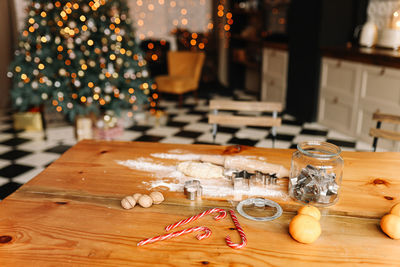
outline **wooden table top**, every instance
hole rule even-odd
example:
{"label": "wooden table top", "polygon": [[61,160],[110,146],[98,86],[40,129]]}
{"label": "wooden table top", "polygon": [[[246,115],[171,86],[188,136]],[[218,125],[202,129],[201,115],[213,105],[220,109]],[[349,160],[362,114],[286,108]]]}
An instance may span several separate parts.
{"label": "wooden table top", "polygon": [[[211,208],[234,208],[237,202],[214,198],[192,201],[186,199],[182,192],[163,191],[166,199],[163,203],[147,209],[139,207],[128,210],[121,209],[120,200],[125,196],[137,192],[144,193],[148,192],[143,182],[154,179],[150,173],[133,170],[118,164],[114,161],[147,157],[154,152],[163,153],[176,149],[190,153],[224,155],[250,155],[266,157],[269,162],[283,165],[289,169],[293,150],[283,149],[266,149],[250,147],[234,147],[199,145],[185,145],[133,142],[82,141],[69,150],[40,174],[0,203],[0,266],[48,266],[70,265],[121,266],[199,265],[260,266],[273,265],[286,266],[292,263],[296,266],[325,265],[398,265],[400,261],[400,241],[390,239],[380,230],[379,220],[400,198],[400,153],[342,152],[345,164],[340,201],[335,205],[321,210],[323,215],[321,219],[322,234],[316,242],[306,245],[294,241],[288,233],[288,226],[300,204],[289,200],[276,199],[285,211],[280,218],[269,222],[257,222],[246,219],[236,214],[248,238],[248,246],[240,250],[231,249],[225,243],[225,236],[230,235],[234,242],[240,242],[240,238],[229,216],[218,222],[207,216],[187,226],[208,226],[213,232],[209,238],[199,241],[191,234],[141,247],[135,246],[143,239],[165,233],[165,226]],[[160,162],[175,164],[176,160],[159,158]],[[287,191],[286,184],[282,184],[282,191]]]}

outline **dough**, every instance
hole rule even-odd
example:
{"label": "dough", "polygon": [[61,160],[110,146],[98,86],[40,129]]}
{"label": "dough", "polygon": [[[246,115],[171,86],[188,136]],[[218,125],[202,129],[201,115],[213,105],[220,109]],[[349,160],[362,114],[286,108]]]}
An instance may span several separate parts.
{"label": "dough", "polygon": [[153,202],[153,200],[150,196],[146,195],[142,195],[139,199],[138,201],[139,205],[143,207],[143,208],[147,208],[151,206],[152,206]]}
{"label": "dough", "polygon": [[279,178],[285,177],[289,177],[289,171],[281,165],[269,163],[260,160],[252,159],[247,158],[239,156],[228,156],[225,158],[224,167],[227,168],[241,170],[245,170],[249,172],[259,171],[263,173],[274,174]]}
{"label": "dough", "polygon": [[275,174],[279,178],[285,177],[289,177],[289,170],[281,165],[269,163],[265,161],[246,157],[242,156],[231,156],[209,155],[204,155],[200,157],[201,161],[215,164],[223,166],[227,169],[241,170],[245,170],[251,172],[259,171],[266,174]]}
{"label": "dough", "polygon": [[177,168],[178,170],[179,171],[188,176],[196,178],[216,178],[223,177],[223,171],[224,171],[223,167],[217,166],[213,164],[209,163],[205,163],[189,161],[187,161],[179,164]]}
{"label": "dough", "polygon": [[159,204],[164,201],[164,197],[162,193],[160,192],[151,192],[150,195],[151,199],[152,197],[153,203],[154,204]]}
{"label": "dough", "polygon": [[121,206],[125,209],[132,209],[136,204],[136,203],[135,199],[131,196],[127,196],[121,200]]}

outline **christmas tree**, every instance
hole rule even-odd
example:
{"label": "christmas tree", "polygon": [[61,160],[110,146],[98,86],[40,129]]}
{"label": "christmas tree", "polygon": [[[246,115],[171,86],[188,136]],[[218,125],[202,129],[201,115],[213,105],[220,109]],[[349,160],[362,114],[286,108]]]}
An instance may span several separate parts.
{"label": "christmas tree", "polygon": [[154,90],[157,86],[152,83],[142,52],[136,43],[128,14],[128,8],[124,0],[59,0],[54,2],[46,0],[32,0],[29,6],[25,29],[21,35],[9,75],[15,81],[11,93],[13,107],[21,112],[48,102],[59,112],[64,112],[72,121],[77,115],[110,110],[118,113],[123,109],[137,109],[140,104],[149,103],[154,109],[157,96]]}

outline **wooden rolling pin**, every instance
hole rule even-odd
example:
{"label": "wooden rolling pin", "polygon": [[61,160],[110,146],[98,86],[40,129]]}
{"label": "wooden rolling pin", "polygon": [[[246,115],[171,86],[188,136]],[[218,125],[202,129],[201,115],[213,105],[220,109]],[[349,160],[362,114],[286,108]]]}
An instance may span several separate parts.
{"label": "wooden rolling pin", "polygon": [[245,170],[249,172],[259,171],[266,174],[276,174],[277,178],[289,177],[289,172],[286,168],[281,165],[269,163],[260,160],[252,159],[240,156],[230,156],[208,155],[204,155],[200,157],[200,161],[211,163],[222,166],[227,169]]}

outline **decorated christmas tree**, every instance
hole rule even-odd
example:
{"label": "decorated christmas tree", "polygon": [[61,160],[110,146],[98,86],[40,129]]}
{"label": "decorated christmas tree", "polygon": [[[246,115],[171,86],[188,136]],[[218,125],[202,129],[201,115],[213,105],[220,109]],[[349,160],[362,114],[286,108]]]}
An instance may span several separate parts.
{"label": "decorated christmas tree", "polygon": [[125,0],[60,0],[56,1],[42,0],[31,0],[28,10],[25,28],[21,35],[9,75],[13,78],[14,84],[11,93],[13,106],[16,110],[25,111],[45,103],[49,104],[59,112],[66,114],[71,121],[77,115],[113,111],[118,114],[122,109],[135,109],[148,102],[151,108],[155,107],[155,100],[157,96],[141,50],[135,41],[127,6]]}

